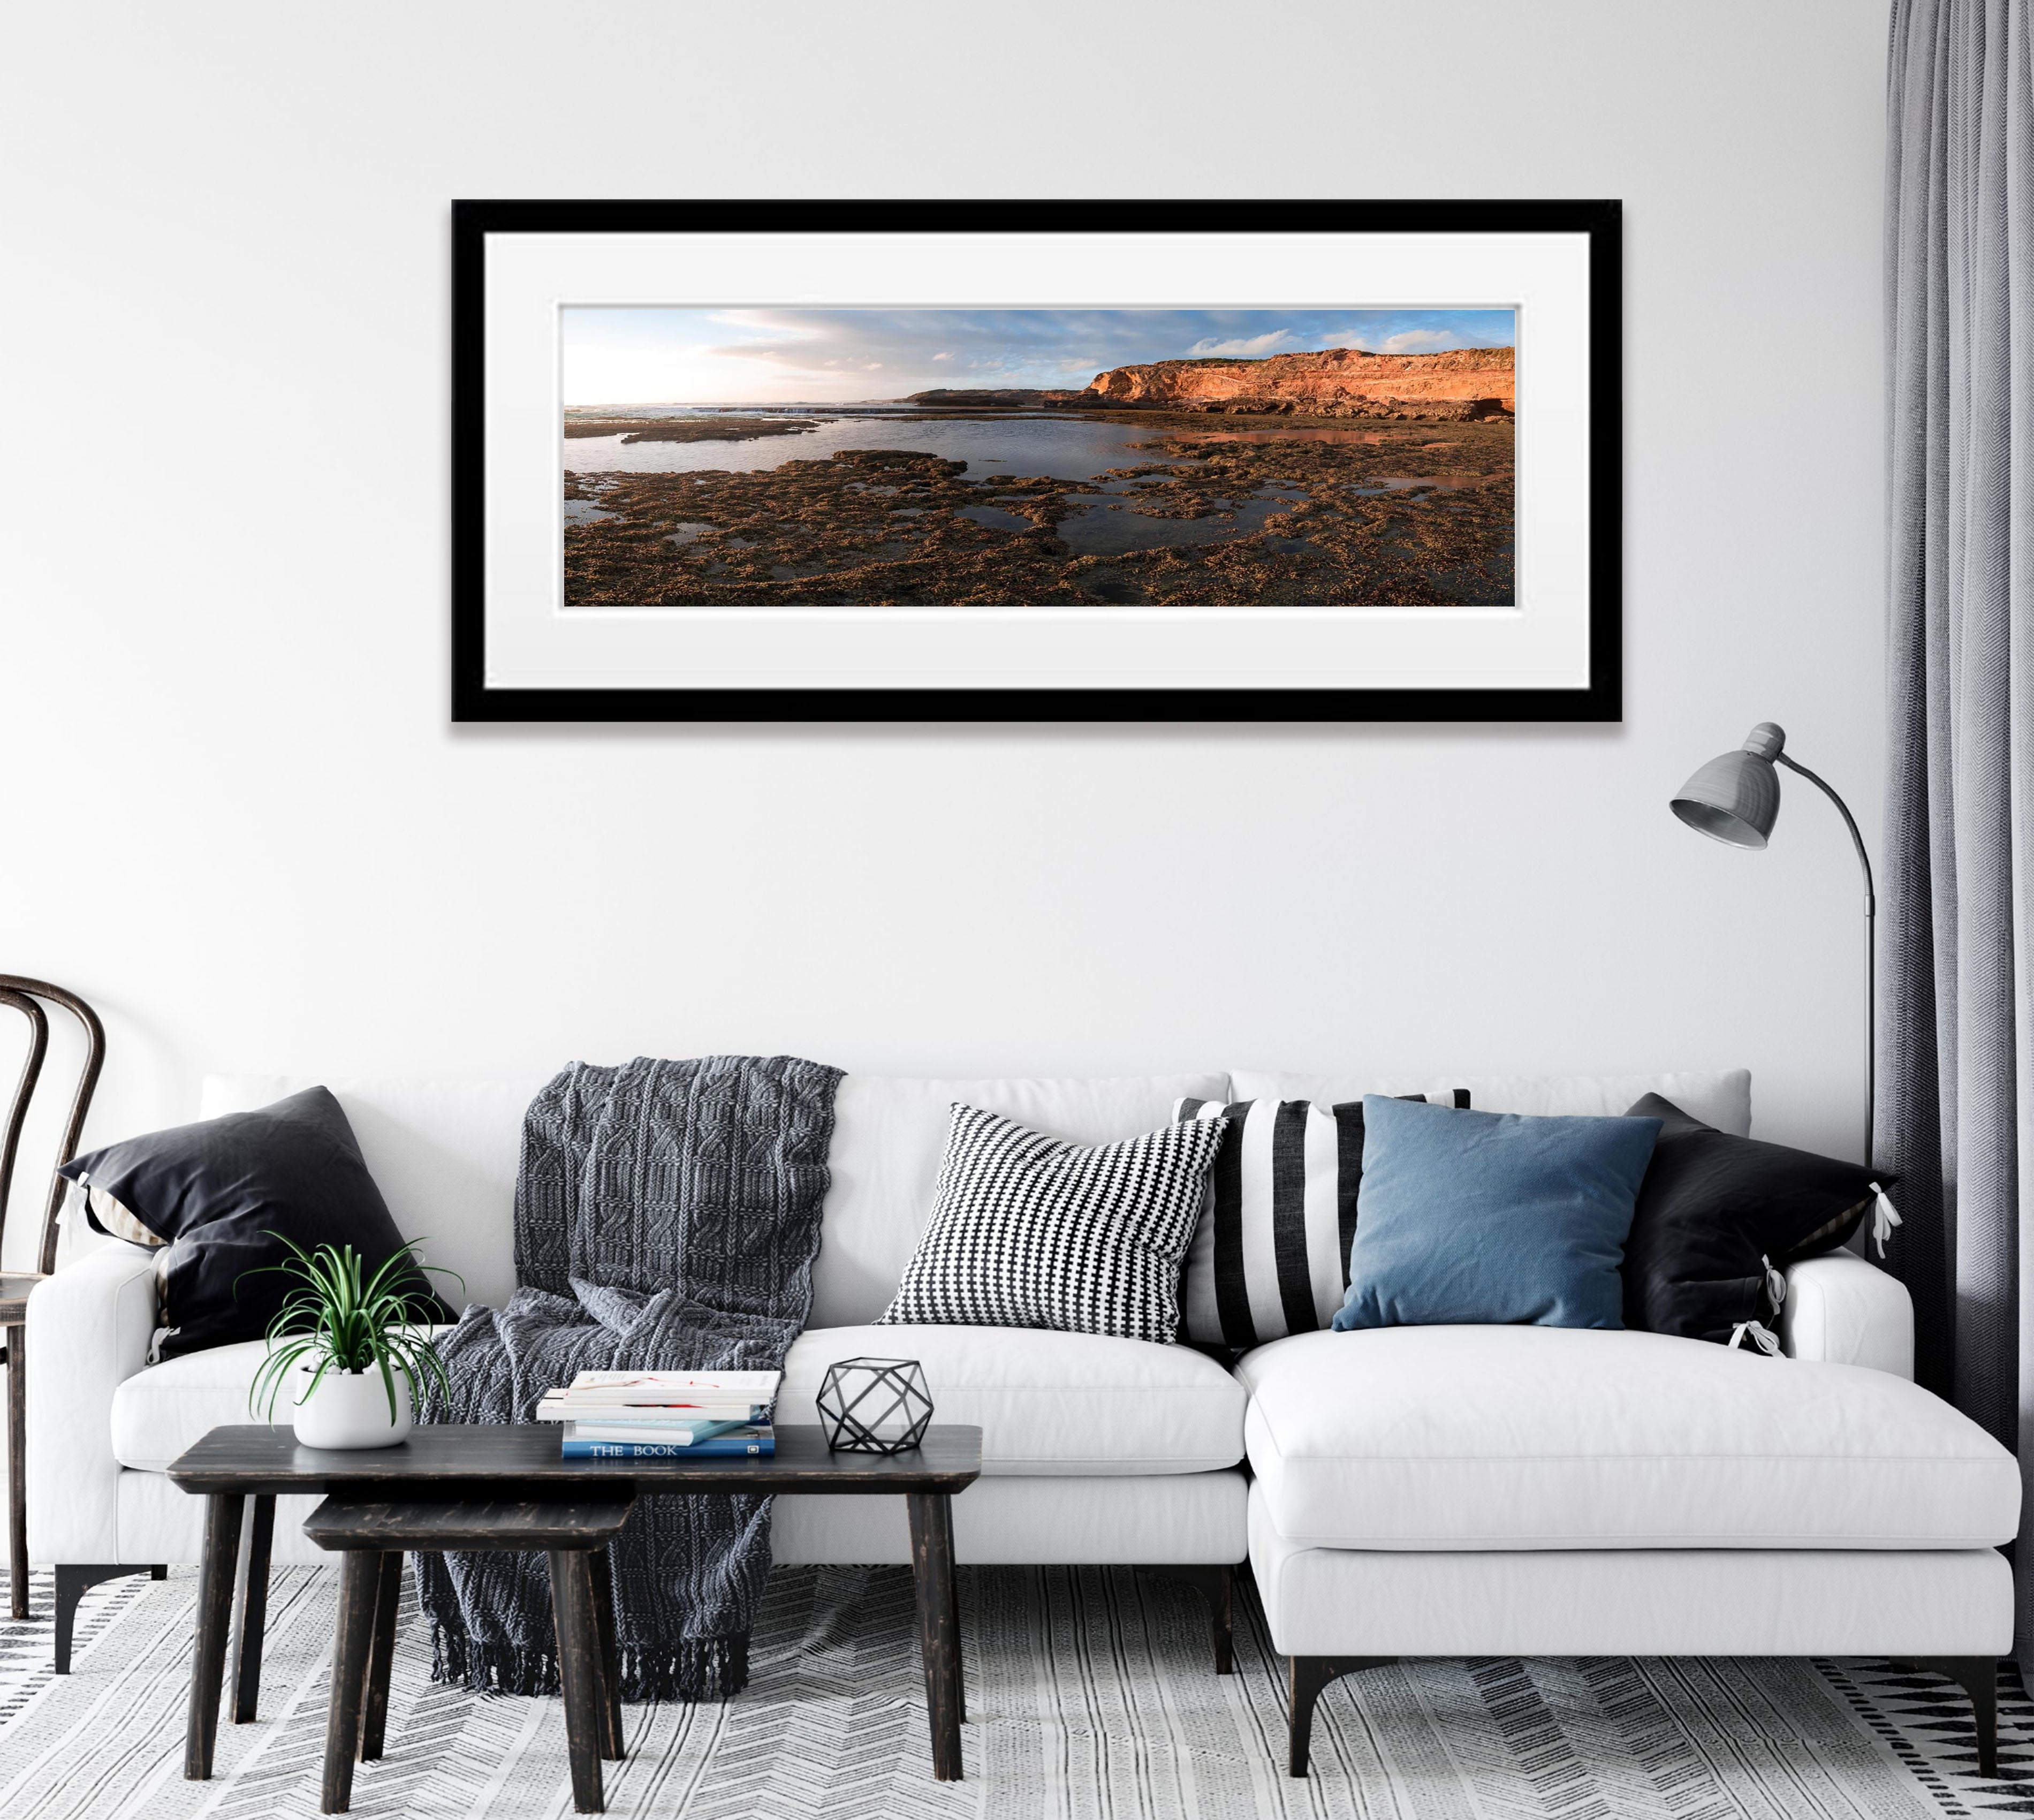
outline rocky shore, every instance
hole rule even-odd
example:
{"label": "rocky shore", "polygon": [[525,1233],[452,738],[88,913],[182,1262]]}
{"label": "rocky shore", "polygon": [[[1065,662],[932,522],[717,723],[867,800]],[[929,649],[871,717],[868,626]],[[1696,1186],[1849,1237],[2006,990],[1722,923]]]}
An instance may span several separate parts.
{"label": "rocky shore", "polygon": [[819,419],[761,419],[741,416],[670,418],[614,417],[595,418],[567,416],[563,422],[563,435],[566,440],[621,435],[624,445],[650,442],[739,441],[804,432],[817,428]]}
{"label": "rocky shore", "polygon": [[936,388],[911,394],[899,402],[916,407],[942,409],[963,408],[1033,409],[1076,405],[1089,401],[1084,391],[1022,388]]}
{"label": "rocky shore", "polygon": [[[1513,604],[1513,435],[1509,419],[1384,426],[1367,434],[1296,435],[1277,421],[1255,436],[1242,419],[1218,432],[1185,415],[1154,418],[1145,460],[1075,482],[1048,476],[970,478],[966,463],[903,449],[843,449],[826,460],[790,460],[763,471],[566,475],[565,495],[602,516],[565,527],[565,602],[569,605]],[[1093,529],[1157,521],[1188,523],[1197,541],[1107,554],[1079,554],[1069,538],[1094,546]]]}

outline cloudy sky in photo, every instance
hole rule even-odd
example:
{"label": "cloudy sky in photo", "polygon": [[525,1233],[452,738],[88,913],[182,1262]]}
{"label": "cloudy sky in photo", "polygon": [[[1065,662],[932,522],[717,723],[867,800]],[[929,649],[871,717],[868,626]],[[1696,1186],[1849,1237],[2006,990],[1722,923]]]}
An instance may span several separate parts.
{"label": "cloudy sky in photo", "polygon": [[564,402],[569,406],[835,403],[893,399],[930,388],[1083,388],[1107,368],[1183,357],[1252,357],[1344,347],[1375,352],[1414,353],[1513,344],[1516,322],[1511,310],[816,310],[570,306],[561,311]]}

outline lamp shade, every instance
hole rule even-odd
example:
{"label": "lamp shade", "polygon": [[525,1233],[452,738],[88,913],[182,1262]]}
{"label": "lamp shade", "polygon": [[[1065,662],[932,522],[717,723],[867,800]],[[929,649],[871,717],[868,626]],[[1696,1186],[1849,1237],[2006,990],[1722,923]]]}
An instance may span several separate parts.
{"label": "lamp shade", "polygon": [[1765,848],[1777,818],[1781,793],[1774,762],[1784,746],[1784,731],[1773,723],[1763,722],[1754,728],[1742,748],[1705,763],[1672,800],[1672,812],[1686,824],[1716,839],[1749,850]]}

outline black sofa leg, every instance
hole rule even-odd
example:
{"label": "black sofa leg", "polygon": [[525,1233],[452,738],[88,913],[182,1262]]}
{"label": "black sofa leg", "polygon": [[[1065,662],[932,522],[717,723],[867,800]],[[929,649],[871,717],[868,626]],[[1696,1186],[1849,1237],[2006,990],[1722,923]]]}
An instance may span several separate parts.
{"label": "black sofa leg", "polygon": [[1143,1564],[1136,1570],[1188,1585],[1200,1593],[1210,1607],[1215,1672],[1225,1676],[1233,1673],[1233,1622],[1236,1569],[1229,1565]]}
{"label": "black sofa leg", "polygon": [[167,1579],[167,1564],[142,1567],[131,1565],[62,1563],[55,1567],[54,1645],[54,1672],[62,1676],[69,1672],[76,1610],[84,1593],[94,1585],[113,1578],[145,1573],[156,1580]]}
{"label": "black sofa leg", "polygon": [[1398,1657],[1292,1657],[1289,1661],[1289,1776],[1304,1779],[1308,1773],[1312,1724],[1315,1707],[1321,1692],[1333,1681],[1349,1673],[1394,1664]]}
{"label": "black sofa leg", "polygon": [[1973,1709],[1979,1774],[1994,1778],[1998,1773],[1997,1738],[1997,1662],[1991,1658],[1907,1658],[1913,1667],[1943,1676],[1957,1683],[1968,1694]]}

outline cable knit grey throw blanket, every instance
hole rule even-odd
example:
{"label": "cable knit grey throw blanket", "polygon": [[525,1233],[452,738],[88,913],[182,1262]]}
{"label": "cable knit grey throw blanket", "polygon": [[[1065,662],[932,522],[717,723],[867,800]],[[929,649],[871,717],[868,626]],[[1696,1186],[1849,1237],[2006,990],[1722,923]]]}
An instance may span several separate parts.
{"label": "cable knit grey throw blanket", "polygon": [[[440,1343],[452,1390],[427,1398],[422,1421],[527,1422],[542,1394],[584,1369],[777,1369],[808,1315],[839,1071],[794,1057],[715,1056],[681,1062],[639,1058],[617,1068],[572,1064],[539,1092],[526,1114],[514,1213],[518,1288],[501,1311],[472,1305]],[[625,1700],[724,1698],[746,1684],[748,1631],[770,1565],[768,1498],[709,1495],[643,1497],[610,1550]],[[559,1685],[546,1563],[542,1553],[416,1555],[420,1597],[433,1629],[435,1677],[477,1689],[525,1694],[556,1692]]]}

